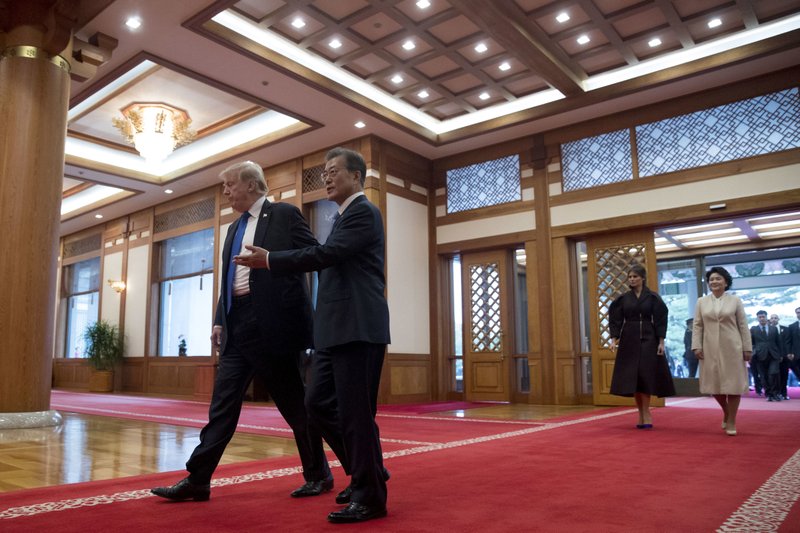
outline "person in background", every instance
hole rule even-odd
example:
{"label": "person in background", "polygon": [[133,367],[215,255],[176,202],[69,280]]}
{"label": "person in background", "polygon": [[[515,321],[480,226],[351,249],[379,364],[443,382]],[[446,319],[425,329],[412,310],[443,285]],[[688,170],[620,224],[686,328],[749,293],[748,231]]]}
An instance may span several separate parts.
{"label": "person in background", "polygon": [[363,191],[366,177],[366,164],[361,154],[345,148],[335,148],[326,154],[323,176],[328,200],[335,202],[339,207],[331,232],[324,244],[296,250],[275,251],[257,247],[246,247],[251,253],[236,258],[236,262],[254,268],[270,269],[273,274],[284,275],[296,272],[319,271],[318,295],[314,325],[314,340],[316,352],[312,357],[311,379],[306,397],[306,405],[313,424],[318,427],[351,478],[350,485],[336,497],[336,502],[349,505],[328,515],[328,521],[335,523],[361,522],[386,516],[388,470],[384,468],[378,428],[375,419],[380,378],[387,345],[390,341],[388,305],[385,296],[385,233],[380,210],[368,200]]}
{"label": "person in background", "polygon": [[758,368],[758,372],[761,377],[765,395],[769,402],[780,401],[779,367],[782,356],[781,340],[778,329],[769,324],[766,311],[760,310],[756,313],[758,324],[750,328],[753,350],[753,358]]}
{"label": "person in background", "polygon": [[769,315],[769,324],[778,329],[779,335],[779,346],[781,354],[781,360],[779,365],[778,388],[778,397],[782,400],[789,400],[788,391],[788,378],[791,362],[788,358],[787,346],[786,342],[787,330],[785,326],[780,325],[780,317],[776,314]]}
{"label": "person in background", "polygon": [[611,350],[617,352],[610,389],[611,394],[635,398],[638,411],[637,429],[648,429],[653,427],[650,405],[652,395],[663,397],[675,395],[675,390],[664,347],[667,327],[668,309],[658,294],[649,290],[646,285],[646,269],[636,263],[629,268],[628,278],[629,290],[616,298],[609,307],[609,326],[611,338]]}
{"label": "person in background", "polygon": [[752,356],[752,343],[743,304],[738,296],[727,293],[732,284],[732,278],[728,271],[722,267],[713,267],[704,274],[711,293],[698,299],[693,323],[692,348],[699,361],[700,374],[699,383],[701,393],[713,395],[723,411],[722,429],[730,436],[735,436],[737,432],[736,422],[742,394],[747,394],[749,382],[746,364]]}
{"label": "person in background", "polygon": [[798,380],[800,380],[800,307],[794,309],[798,320],[787,327],[785,338],[785,343],[788,361],[790,362],[790,369]]}
{"label": "person in background", "polygon": [[152,494],[168,499],[204,501],[210,499],[210,479],[237,427],[245,391],[255,374],[261,378],[276,406],[293,431],[306,483],[291,493],[293,497],[316,496],[333,488],[333,479],[324,451],[321,436],[310,427],[304,403],[305,392],[299,366],[301,352],[312,345],[312,311],[305,276],[300,273],[274,276],[268,271],[251,269],[234,264],[232,260],[247,245],[268,246],[273,249],[289,249],[317,244],[299,210],[290,204],[269,202],[266,198],[268,190],[261,165],[247,161],[227,167],[220,175],[223,182],[223,194],[241,217],[230,225],[223,249],[222,283],[211,339],[220,354],[207,424],[200,433],[200,444],[196,447],[186,465],[188,476],[172,486],[152,488]]}
{"label": "person in background", "polygon": [[691,347],[693,322],[693,318],[686,319],[686,329],[684,335],[684,364],[687,366],[689,378],[695,378],[697,373],[698,361]]}

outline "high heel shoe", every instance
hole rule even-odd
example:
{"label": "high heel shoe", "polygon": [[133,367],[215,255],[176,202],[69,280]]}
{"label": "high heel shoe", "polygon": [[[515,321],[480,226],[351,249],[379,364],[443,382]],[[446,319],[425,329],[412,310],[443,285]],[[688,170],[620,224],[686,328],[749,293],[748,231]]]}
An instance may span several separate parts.
{"label": "high heel shoe", "polygon": [[726,429],[726,434],[729,436],[736,436],[737,434],[737,430],[734,428],[730,428],[732,429]]}
{"label": "high heel shoe", "polygon": [[651,423],[647,423],[643,424],[637,424],[636,427],[638,429],[651,429],[653,428],[653,424]]}

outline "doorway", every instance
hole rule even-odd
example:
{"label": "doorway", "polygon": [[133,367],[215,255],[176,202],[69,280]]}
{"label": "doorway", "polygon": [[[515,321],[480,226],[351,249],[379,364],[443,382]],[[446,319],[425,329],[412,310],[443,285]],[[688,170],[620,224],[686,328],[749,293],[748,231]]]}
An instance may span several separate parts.
{"label": "doorway", "polygon": [[[616,297],[627,291],[627,275],[631,264],[638,263],[645,267],[648,273],[647,284],[650,289],[655,291],[657,287],[656,257],[652,229],[641,229],[600,235],[587,239],[587,276],[591,355],[592,363],[592,381],[593,401],[595,405],[633,405],[633,399],[611,395],[610,389],[615,360],[615,356],[610,347],[610,334],[608,314],[609,307]],[[653,406],[664,405],[664,399],[652,398]]]}
{"label": "doorway", "polygon": [[462,296],[464,379],[464,392],[466,401],[510,401],[511,395],[510,362],[512,354],[513,325],[511,307],[510,287],[512,278],[508,251],[502,250],[462,255]]}

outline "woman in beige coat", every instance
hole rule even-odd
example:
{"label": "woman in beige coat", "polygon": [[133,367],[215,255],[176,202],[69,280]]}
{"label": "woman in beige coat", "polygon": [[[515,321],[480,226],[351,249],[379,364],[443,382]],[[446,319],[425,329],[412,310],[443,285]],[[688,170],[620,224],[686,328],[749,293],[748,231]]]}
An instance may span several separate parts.
{"label": "woman in beige coat", "polygon": [[749,382],[746,362],[750,360],[752,352],[751,336],[742,302],[737,296],[725,293],[732,283],[732,277],[723,267],[712,267],[706,274],[707,284],[712,293],[698,299],[694,318],[692,340],[692,349],[700,362],[700,393],[712,394],[722,408],[724,416],[722,427],[730,437],[736,435],[736,418],[742,394],[748,391]]}

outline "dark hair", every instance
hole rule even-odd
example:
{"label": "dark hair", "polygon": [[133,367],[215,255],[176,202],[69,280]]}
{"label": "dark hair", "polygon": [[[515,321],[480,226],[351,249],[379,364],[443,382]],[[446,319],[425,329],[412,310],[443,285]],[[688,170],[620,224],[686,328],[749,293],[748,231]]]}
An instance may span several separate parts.
{"label": "dark hair", "polygon": [[366,173],[366,165],[363,156],[359,153],[355,151],[341,147],[331,149],[326,155],[325,160],[326,162],[339,157],[344,156],[345,158],[345,165],[348,171],[353,172],[360,171],[360,182],[363,188],[365,183]]}
{"label": "dark hair", "polygon": [[759,310],[758,312],[757,310],[756,316],[760,316],[762,315],[767,316],[768,313],[764,310]]}
{"label": "dark hair", "polygon": [[634,273],[645,280],[646,280],[647,276],[646,269],[641,265],[637,263],[633,263],[629,269],[629,273]]}
{"label": "dark hair", "polygon": [[705,275],[706,281],[708,282],[711,275],[716,273],[717,274],[724,278],[726,285],[724,290],[728,290],[732,285],[732,277],[728,271],[724,268],[719,266],[714,266],[707,271]]}

